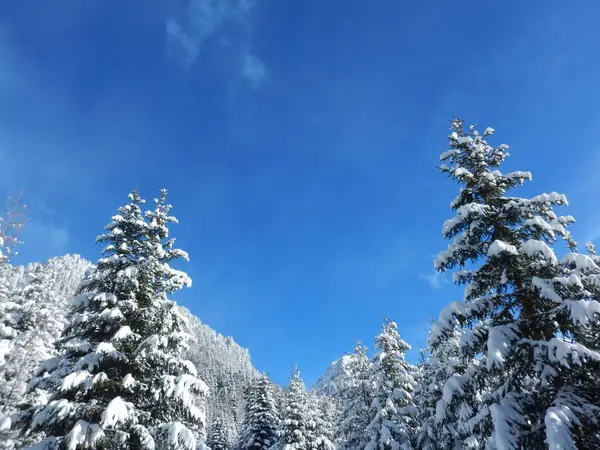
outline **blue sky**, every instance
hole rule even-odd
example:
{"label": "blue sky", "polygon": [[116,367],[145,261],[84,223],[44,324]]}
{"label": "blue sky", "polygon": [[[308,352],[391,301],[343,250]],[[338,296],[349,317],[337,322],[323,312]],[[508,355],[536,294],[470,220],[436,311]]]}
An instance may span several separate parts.
{"label": "blue sky", "polygon": [[250,349],[255,365],[283,383],[296,363],[311,384],[332,361],[351,349],[358,337],[370,346],[385,316],[397,321],[404,337],[417,348],[423,341],[430,316],[461,294],[449,285],[449,277],[433,275],[433,255],[446,248],[440,230],[458,188],[435,171],[439,154],[447,148],[448,121],[455,111],[472,122],[497,128],[496,143],[508,143],[513,151],[505,169],[531,170],[535,180],[521,192],[523,196],[556,189],[569,195],[577,240],[600,237],[598,194],[600,187],[600,63],[600,31],[597,26],[600,4],[592,0],[576,2],[458,2],[214,0],[134,0],[129,2],[61,0],[31,4],[9,0],[0,11],[0,192],[9,194],[24,185],[33,219],[25,233],[19,263],[71,252],[96,260],[100,253],[93,240],[133,187],[149,198],[166,186],[181,224],[171,229],[181,247],[190,252],[191,262],[185,266],[195,284],[176,298],[208,324]]}

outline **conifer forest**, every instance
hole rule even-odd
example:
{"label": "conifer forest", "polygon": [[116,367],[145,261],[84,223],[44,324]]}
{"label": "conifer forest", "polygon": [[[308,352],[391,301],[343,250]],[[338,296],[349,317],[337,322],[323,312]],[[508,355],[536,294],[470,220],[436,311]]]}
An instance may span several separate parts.
{"label": "conifer forest", "polygon": [[455,191],[441,231],[447,243],[435,260],[435,270],[451,274],[453,282],[465,289],[461,302],[451,298],[431,323],[428,339],[415,365],[405,359],[411,347],[393,318],[383,321],[370,350],[360,342],[326,371],[314,387],[307,389],[300,368],[293,371],[287,386],[279,386],[252,366],[249,351],[213,330],[171,298],[179,289],[193,289],[188,275],[171,264],[189,259],[170,232],[177,223],[165,188],[150,202],[137,191],[127,194],[96,240],[101,250],[96,261],[88,261],[77,255],[60,256],[22,266],[12,265],[11,259],[20,246],[19,231],[36,211],[28,211],[19,198],[9,202],[0,224],[0,449],[273,450],[433,450],[600,449],[600,259],[592,242],[579,243],[568,229],[574,218],[568,214],[568,197],[555,191],[521,198],[519,189],[533,178],[529,171],[503,171],[509,147],[497,140],[493,127],[480,130],[455,117],[451,125],[446,149],[441,130],[439,171]]}

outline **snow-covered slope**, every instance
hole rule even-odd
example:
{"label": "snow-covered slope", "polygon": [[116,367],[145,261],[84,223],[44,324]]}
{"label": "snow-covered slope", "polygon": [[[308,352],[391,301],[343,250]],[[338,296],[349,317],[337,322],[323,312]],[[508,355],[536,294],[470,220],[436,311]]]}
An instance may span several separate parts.
{"label": "snow-covered slope", "polygon": [[343,390],[350,382],[350,376],[347,369],[353,357],[352,355],[346,355],[331,364],[317,382],[314,387],[315,392],[320,395],[325,395],[336,398],[339,392]]}
{"label": "snow-covered slope", "polygon": [[237,430],[243,419],[244,406],[243,393],[252,380],[258,375],[258,371],[253,367],[248,350],[240,346],[230,337],[221,335],[207,325],[185,308],[181,308],[188,318],[190,331],[195,340],[190,345],[187,358],[193,362],[197,369],[199,377],[209,386],[210,392],[207,407],[207,424],[211,424],[214,419],[220,418],[230,438],[237,434]]}
{"label": "snow-covered slope", "polygon": [[[52,258],[45,262],[13,267],[4,265],[0,277],[2,288],[0,292],[0,423],[4,415],[13,414],[22,400],[28,384],[42,361],[53,355],[55,342],[59,337],[66,323],[66,315],[72,300],[73,294],[86,272],[92,266],[89,262],[77,255],[66,255],[62,257]],[[0,450],[13,449],[16,432],[0,432]]]}
{"label": "snow-covered slope", "polygon": [[[0,338],[0,344],[4,342],[7,354],[0,361],[0,376],[9,376],[14,379],[13,372],[18,369],[19,375],[19,382],[16,389],[11,388],[11,397],[19,398],[26,387],[27,382],[42,359],[46,358],[53,348],[53,341],[59,337],[62,329],[66,323],[66,319],[74,293],[85,274],[92,266],[90,262],[77,255],[67,255],[60,257],[52,258],[44,263],[33,263],[26,266],[9,267],[3,278],[6,282],[5,288],[0,294],[0,311],[23,292],[34,276],[42,280],[42,294],[36,303],[53,317],[51,330],[47,330],[48,342],[36,343],[39,339],[27,339],[23,335],[19,339],[28,341],[28,346],[16,348],[15,342]],[[243,393],[250,382],[259,373],[252,365],[248,350],[239,346],[233,339],[222,335],[203,323],[187,309],[181,308],[188,319],[190,331],[195,340],[191,345],[187,357],[196,365],[199,376],[208,386],[210,390],[207,406],[207,424],[210,425],[212,419],[220,415],[231,434],[243,420]],[[8,413],[12,412],[12,402],[0,399],[0,412]],[[26,371],[16,367],[16,360],[28,360]],[[27,353],[12,356],[13,367],[8,367],[11,348],[16,353]],[[1,396],[6,389],[0,389]]]}

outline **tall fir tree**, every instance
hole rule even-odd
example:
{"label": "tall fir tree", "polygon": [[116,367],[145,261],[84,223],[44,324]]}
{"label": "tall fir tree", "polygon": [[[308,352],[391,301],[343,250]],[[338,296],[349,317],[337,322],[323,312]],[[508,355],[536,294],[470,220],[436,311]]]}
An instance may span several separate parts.
{"label": "tall fir tree", "polygon": [[22,202],[24,194],[22,189],[16,197],[7,196],[3,213],[0,217],[0,265],[9,263],[11,256],[18,254],[15,250],[16,246],[21,243],[19,236],[29,219],[29,210],[26,204]]}
{"label": "tall fir tree", "polygon": [[185,252],[173,248],[174,240],[168,238],[168,224],[177,221],[170,214],[164,189],[153,210],[143,214],[141,208],[145,202],[136,191],[129,195],[129,203],[120,208],[97,241],[106,244],[102,257],[82,285],[75,300],[69,323],[58,344],[58,356],[45,362],[30,386],[48,391],[49,399],[45,406],[27,408],[17,422],[25,435],[40,430],[47,435],[40,448],[115,449],[195,449],[197,435],[201,435],[204,426],[202,405],[194,405],[192,394],[207,394],[207,387],[196,375],[195,366],[180,357],[189,337],[184,331],[185,321],[167,295],[191,283],[186,274],[171,268],[168,264],[174,259],[187,257]]}
{"label": "tall fir tree", "polygon": [[223,419],[220,417],[216,417],[210,427],[206,443],[208,447],[212,450],[228,450],[230,447],[228,435]]}
{"label": "tall fir tree", "polygon": [[335,430],[334,429],[334,420],[335,414],[333,402],[326,396],[319,396],[311,392],[309,395],[308,408],[307,413],[309,418],[308,435],[308,448],[314,450],[335,450],[334,439]]}
{"label": "tall fir tree", "polygon": [[[575,331],[577,334],[577,340],[590,348],[600,349],[600,320],[591,313],[600,314],[599,303],[593,302],[582,302],[587,312],[577,323],[578,327]],[[585,288],[590,294],[591,299],[600,300],[600,281],[594,266],[586,262],[587,258],[583,258],[575,256],[570,262],[568,270],[573,271],[581,280]],[[587,255],[592,261],[596,267],[600,267],[600,258],[593,243],[587,241],[586,245]],[[577,258],[581,261],[577,265]],[[588,267],[584,269],[587,264]]]}
{"label": "tall fir tree", "polygon": [[63,325],[61,321],[54,317],[48,306],[50,302],[47,292],[47,283],[42,264],[37,266],[34,272],[26,274],[25,287],[13,291],[11,297],[11,328],[15,334],[11,340],[10,351],[6,353],[4,364],[0,364],[0,409],[7,415],[14,412],[20,404],[29,381],[35,373],[38,363],[52,355],[52,350],[51,346]]}
{"label": "tall fir tree", "polygon": [[237,450],[268,450],[274,445],[277,439],[278,415],[277,407],[274,395],[274,388],[269,378],[265,375],[261,375],[249,387],[246,394],[245,415],[235,448]]}
{"label": "tall fir tree", "polygon": [[11,285],[13,283],[11,266],[6,262],[0,262],[0,364],[4,364],[7,357],[10,353],[12,348],[12,341],[19,333],[19,329],[21,325],[21,318],[23,314],[23,306],[18,295],[14,291]]}
{"label": "tall fir tree", "polygon": [[11,421],[10,416],[14,411],[23,394],[23,388],[29,377],[33,361],[40,353],[33,350],[28,354],[26,350],[36,349],[36,342],[45,342],[47,337],[43,333],[33,329],[30,312],[35,305],[32,302],[33,292],[26,296],[21,292],[16,296],[14,291],[13,268],[10,262],[11,257],[17,254],[16,246],[21,243],[19,235],[29,218],[27,206],[21,203],[22,190],[15,199],[7,196],[5,213],[0,217],[0,450],[10,450],[25,441],[19,439],[14,430],[10,429]]}
{"label": "tall fir tree", "polygon": [[413,375],[414,368],[405,360],[405,354],[411,348],[405,341],[401,339],[395,322],[387,321],[383,324],[381,333],[377,336],[376,341],[377,354],[374,369],[376,383],[374,397],[370,410],[370,423],[367,429],[369,440],[365,450],[410,450],[416,433],[415,408],[413,401],[413,394],[415,386]]}
{"label": "tall fir tree", "polygon": [[[417,408],[417,421],[419,425],[415,442],[416,450],[449,450],[463,448],[454,427],[458,419],[454,417],[443,416],[447,411],[444,404],[443,393],[444,386],[449,379],[456,374],[463,374],[466,368],[465,360],[461,357],[459,344],[461,335],[456,321],[455,322],[454,333],[448,333],[446,340],[433,347],[428,340],[428,345],[421,353],[422,359],[418,367],[417,386],[415,390],[415,404]],[[441,413],[438,417],[438,408]]]}
{"label": "tall fir tree", "polygon": [[596,277],[598,267],[589,256],[571,253],[559,261],[550,246],[561,237],[574,252],[576,245],[564,227],[574,221],[571,216],[557,217],[554,207],[567,205],[566,196],[557,193],[543,194],[528,199],[504,195],[507,191],[532,178],[529,172],[502,173],[498,168],[508,155],[506,144],[494,148],[485,140],[495,132],[489,127],[481,135],[473,126],[465,131],[462,119],[452,121],[450,149],[441,155],[441,171],[461,185],[460,194],[450,205],[457,215],[444,223],[443,236],[454,241],[437,258],[435,266],[441,272],[457,267],[454,283],[466,285],[464,302],[455,302],[444,309],[432,331],[432,348],[439,348],[455,330],[454,319],[458,320],[465,333],[460,342],[461,355],[468,360],[475,360],[463,373],[452,376],[444,385],[443,402],[438,412],[440,417],[458,417],[456,431],[471,447],[497,449],[551,449],[600,448],[597,429],[600,422],[598,395],[592,394],[596,385],[593,374],[599,371],[600,357],[597,347],[590,347],[578,337],[581,324],[597,322],[599,309],[597,301],[581,280],[584,273]]}
{"label": "tall fir tree", "polygon": [[339,450],[363,449],[369,440],[366,431],[369,424],[369,412],[374,396],[374,389],[375,385],[373,373],[373,365],[367,354],[368,349],[357,341],[354,351],[350,356],[348,367],[350,382],[340,392],[342,408],[337,425],[336,438]]}
{"label": "tall fir tree", "polygon": [[21,243],[19,236],[29,218],[29,212],[27,206],[21,202],[23,193],[22,190],[16,198],[7,197],[5,211],[0,217],[0,364],[3,364],[5,357],[10,351],[12,346],[11,341],[18,333],[18,325],[15,325],[21,320],[22,306],[11,297],[12,288],[11,284],[12,270],[10,262],[11,256],[16,255],[16,246]]}
{"label": "tall fir tree", "polygon": [[[66,305],[70,303],[77,284],[81,281],[83,273],[89,264],[81,264],[81,258],[69,256],[59,258],[54,258],[42,264],[33,263],[25,267],[14,267],[10,269],[9,295],[13,306],[12,325],[16,334],[8,342],[7,353],[0,360],[0,450],[7,450],[26,447],[29,442],[35,442],[38,436],[30,436],[26,439],[21,439],[15,430],[9,430],[10,416],[18,410],[19,405],[25,401],[33,405],[42,404],[46,401],[44,393],[37,390],[26,394],[28,384],[41,362],[54,354],[54,343],[59,336],[66,322],[64,316]],[[76,262],[75,267],[64,263]]]}
{"label": "tall fir tree", "polygon": [[298,370],[295,371],[291,378],[289,386],[285,393],[284,405],[278,430],[278,439],[275,446],[276,450],[308,450],[310,430],[310,418],[308,412],[308,395],[303,381]]}

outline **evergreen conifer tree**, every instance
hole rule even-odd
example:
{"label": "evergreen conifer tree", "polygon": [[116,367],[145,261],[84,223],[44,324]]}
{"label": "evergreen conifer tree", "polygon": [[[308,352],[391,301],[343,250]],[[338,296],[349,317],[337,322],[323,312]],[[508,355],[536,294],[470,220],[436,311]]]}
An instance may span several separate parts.
{"label": "evergreen conifer tree", "polygon": [[371,360],[367,356],[367,348],[357,341],[354,351],[351,355],[348,370],[351,382],[340,392],[342,399],[342,410],[339,416],[336,435],[336,441],[340,450],[363,449],[369,440],[366,431],[369,424],[369,411],[374,397],[374,380]]}
{"label": "evergreen conifer tree", "polygon": [[9,263],[10,255],[16,255],[15,247],[21,243],[19,236],[24,226],[29,221],[29,211],[27,206],[22,202],[23,194],[24,194],[22,189],[16,197],[7,196],[6,201],[6,205],[4,214],[0,216],[0,265]]}
{"label": "evergreen conifer tree", "polygon": [[3,364],[10,352],[12,347],[12,340],[18,335],[20,326],[23,307],[18,297],[12,289],[11,284],[12,273],[11,266],[7,263],[0,263],[0,364]]}
{"label": "evergreen conifer tree", "polygon": [[6,203],[6,209],[0,217],[0,449],[13,449],[13,441],[10,430],[11,419],[6,416],[14,409],[15,388],[18,384],[17,378],[10,373],[13,369],[8,366],[16,362],[15,352],[20,346],[15,344],[15,339],[19,334],[19,326],[22,314],[22,306],[12,298],[11,280],[12,276],[12,267],[10,263],[11,256],[16,254],[15,246],[20,243],[18,235],[29,218],[27,206],[21,203],[22,190],[15,200],[7,196]]}
{"label": "evergreen conifer tree", "polygon": [[443,388],[447,381],[454,375],[464,373],[466,364],[460,354],[459,342],[460,336],[458,325],[455,320],[455,332],[447,334],[447,339],[434,347],[430,345],[422,351],[422,360],[418,367],[417,386],[415,390],[415,404],[417,408],[417,420],[419,427],[416,438],[415,447],[420,450],[436,450],[460,448],[460,443],[454,426],[458,420],[457,418],[443,417],[438,420],[437,410],[439,402],[441,414],[447,411],[443,402]]}
{"label": "evergreen conifer tree", "polygon": [[[576,330],[574,330],[577,334],[577,340],[589,348],[596,349],[600,349],[600,322],[594,314],[600,314],[596,302],[582,302],[588,312],[578,321]],[[600,301],[600,283],[594,266],[589,264],[587,269],[583,270],[587,258],[583,258],[575,256],[569,262],[568,273],[576,272],[574,274],[580,278],[586,290],[590,295],[589,300],[593,300]],[[596,266],[600,268],[600,256],[597,255],[594,243],[586,243],[587,254]],[[577,264],[576,258],[581,261]]]}
{"label": "evergreen conifer tree", "polygon": [[284,407],[281,415],[281,419],[278,430],[278,440],[274,449],[285,450],[308,450],[310,429],[308,410],[308,395],[303,381],[298,370],[296,370],[291,378],[289,386],[285,394]]}
{"label": "evergreen conifer tree", "polygon": [[186,274],[169,267],[170,260],[187,256],[184,252],[173,248],[174,240],[168,238],[168,224],[177,221],[169,215],[170,205],[166,204],[166,191],[162,190],[154,210],[143,216],[141,208],[145,201],[135,192],[129,195],[129,203],[120,208],[97,241],[107,244],[95,268],[82,284],[75,300],[69,323],[58,344],[58,356],[45,361],[31,385],[48,391],[49,399],[45,406],[27,408],[17,423],[25,435],[40,430],[48,436],[40,444],[42,448],[113,449],[194,449],[203,426],[203,409],[193,403],[192,393],[207,394],[207,387],[196,376],[195,366],[180,357],[189,336],[184,332],[185,320],[167,295],[191,283]]}
{"label": "evergreen conifer tree", "polygon": [[28,219],[28,211],[27,206],[21,203],[22,190],[15,199],[7,196],[6,209],[0,219],[0,366],[12,348],[11,340],[18,335],[18,324],[21,318],[22,306],[11,297],[12,290],[11,286],[12,268],[10,262],[10,256],[16,254],[15,248],[20,242],[19,235]]}
{"label": "evergreen conifer tree", "polygon": [[[37,390],[26,394],[28,384],[41,362],[54,354],[54,343],[59,336],[65,324],[64,315],[64,306],[72,297],[75,282],[72,277],[80,283],[83,269],[87,264],[70,267],[57,264],[58,259],[52,259],[43,264],[33,263],[25,267],[16,267],[9,270],[8,294],[12,305],[11,324],[15,333],[9,340],[1,340],[7,344],[3,359],[0,357],[0,449],[7,450],[26,447],[28,443],[37,441],[39,436],[30,436],[26,439],[21,439],[16,430],[9,430],[10,416],[16,412],[21,403],[26,402],[33,405],[42,404],[46,401],[44,393]],[[60,261],[81,263],[80,259],[69,256],[60,259]]]}
{"label": "evergreen conifer tree", "polygon": [[229,445],[227,433],[222,418],[216,417],[211,425],[210,429],[206,443],[211,450],[229,450]]}
{"label": "evergreen conifer tree", "polygon": [[311,393],[309,396],[309,404],[308,414],[310,418],[309,423],[309,440],[308,448],[316,450],[335,450],[334,439],[335,430],[333,425],[335,413],[332,401],[327,396],[321,396]]}
{"label": "evergreen conifer tree", "polygon": [[44,275],[40,264],[35,272],[28,274],[26,284],[22,290],[12,291],[10,315],[13,333],[9,350],[4,356],[4,363],[0,365],[0,410],[6,415],[15,412],[25,393],[27,384],[33,375],[40,361],[49,357],[52,350],[50,346],[55,338],[54,332],[60,329],[62,324],[54,318],[46,306],[48,301],[45,294]]}
{"label": "evergreen conifer tree", "polygon": [[245,416],[235,449],[238,450],[268,450],[274,445],[277,439],[278,414],[272,384],[266,375],[261,375],[249,387],[246,394]]}
{"label": "evergreen conifer tree", "polygon": [[416,430],[415,417],[416,413],[412,398],[415,386],[415,382],[411,365],[405,361],[405,353],[411,348],[405,341],[401,339],[395,322],[386,321],[376,339],[377,354],[374,369],[376,383],[374,397],[370,410],[371,421],[367,429],[369,440],[365,450],[407,450],[411,449]]}
{"label": "evergreen conifer tree", "polygon": [[495,132],[489,127],[482,135],[473,127],[465,130],[461,119],[452,122],[450,150],[442,154],[441,171],[461,185],[460,194],[450,205],[457,215],[444,223],[443,236],[454,241],[436,259],[436,268],[441,271],[460,268],[453,276],[456,283],[466,285],[464,302],[455,302],[444,309],[432,331],[431,340],[433,350],[442,345],[455,330],[454,319],[458,320],[465,332],[460,341],[461,355],[469,361],[475,360],[463,373],[452,376],[443,387],[443,403],[438,403],[438,418],[457,417],[456,429],[460,439],[472,447],[507,449],[567,449],[600,447],[598,429],[600,408],[593,373],[598,373],[600,358],[597,347],[589,347],[580,336],[581,328],[598,322],[598,299],[585,286],[582,276],[596,277],[598,267],[589,256],[571,253],[559,261],[550,245],[562,237],[570,249],[575,251],[575,244],[564,226],[574,221],[571,216],[557,217],[554,207],[567,205],[566,196],[557,193],[543,194],[528,199],[504,195],[507,191],[532,178],[529,172],[502,173],[498,168],[508,155],[506,144],[494,148],[485,140]]}

